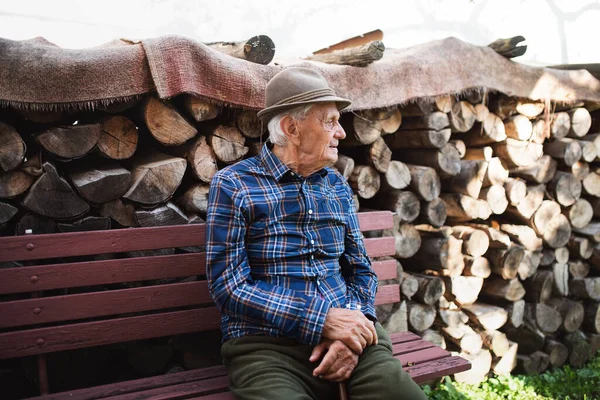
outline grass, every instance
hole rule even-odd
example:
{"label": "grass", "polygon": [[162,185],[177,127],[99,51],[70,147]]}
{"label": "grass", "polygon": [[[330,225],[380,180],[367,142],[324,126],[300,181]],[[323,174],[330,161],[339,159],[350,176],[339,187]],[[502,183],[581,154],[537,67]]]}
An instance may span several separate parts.
{"label": "grass", "polygon": [[566,366],[549,370],[542,374],[529,376],[525,375],[505,376],[507,377],[495,376],[487,379],[479,385],[469,385],[456,382],[447,377],[436,389],[425,385],[424,390],[428,399],[437,400],[530,400],[593,400],[600,399],[600,356],[596,356],[580,369],[576,369]]}

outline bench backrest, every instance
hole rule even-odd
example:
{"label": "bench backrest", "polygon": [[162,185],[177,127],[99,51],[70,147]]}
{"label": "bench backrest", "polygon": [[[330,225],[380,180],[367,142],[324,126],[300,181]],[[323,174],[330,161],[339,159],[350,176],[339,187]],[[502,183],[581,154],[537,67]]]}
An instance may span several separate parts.
{"label": "bench backrest", "polygon": [[[135,251],[205,245],[205,224],[190,225],[6,237],[0,237],[0,262],[15,261],[27,266],[0,269],[0,296],[11,299],[0,302],[0,359],[39,355],[52,352],[209,330],[219,329],[220,316],[209,295],[206,279],[205,251],[166,255],[103,259],[95,256]],[[391,228],[393,224],[392,214],[388,211],[359,212],[359,221],[362,231],[378,230]],[[394,255],[394,237],[365,238],[367,252],[371,258]],[[376,305],[400,302],[398,285],[381,285],[376,298]],[[372,263],[380,280],[396,278],[396,261],[392,259]],[[144,286],[106,289],[112,285],[144,281]],[[164,279],[198,277],[195,281],[167,283]]]}

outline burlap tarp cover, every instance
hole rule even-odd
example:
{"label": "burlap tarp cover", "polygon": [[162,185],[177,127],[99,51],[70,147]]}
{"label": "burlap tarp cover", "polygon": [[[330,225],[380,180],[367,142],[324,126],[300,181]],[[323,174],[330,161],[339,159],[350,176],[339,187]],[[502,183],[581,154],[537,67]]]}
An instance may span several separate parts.
{"label": "burlap tarp cover", "polygon": [[383,58],[364,68],[333,65],[297,60],[259,65],[225,55],[189,38],[169,35],[133,43],[118,40],[99,47],[81,50],[62,49],[40,38],[27,41],[0,40],[0,105],[39,110],[66,109],[92,109],[98,106],[126,100],[154,91],[162,98],[170,98],[186,92],[221,104],[260,110],[264,104],[264,88],[271,77],[284,68],[292,65],[314,67],[325,76],[338,95],[353,100],[353,110],[379,108],[421,100],[441,94],[453,94],[481,88],[519,97],[568,102],[583,100],[600,102],[600,81],[584,70],[571,71],[532,67],[508,60],[487,47],[475,46],[452,37],[400,50],[387,49]]}

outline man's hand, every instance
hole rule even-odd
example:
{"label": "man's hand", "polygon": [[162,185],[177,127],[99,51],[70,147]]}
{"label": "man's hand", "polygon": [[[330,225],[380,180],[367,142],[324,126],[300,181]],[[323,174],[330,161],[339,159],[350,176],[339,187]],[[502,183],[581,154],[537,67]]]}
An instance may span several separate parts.
{"label": "man's hand", "polygon": [[359,311],[340,308],[331,308],[327,314],[323,330],[323,337],[333,340],[340,340],[355,353],[360,355],[365,347],[378,343],[377,339],[377,335],[374,324]]}
{"label": "man's hand", "polygon": [[338,340],[333,341],[329,339],[324,339],[321,343],[316,346],[313,350],[309,360],[314,363],[323,357],[318,367],[314,369],[313,376],[318,376],[324,379],[335,382],[342,382],[348,379],[358,363],[359,356],[353,352],[342,342]]}

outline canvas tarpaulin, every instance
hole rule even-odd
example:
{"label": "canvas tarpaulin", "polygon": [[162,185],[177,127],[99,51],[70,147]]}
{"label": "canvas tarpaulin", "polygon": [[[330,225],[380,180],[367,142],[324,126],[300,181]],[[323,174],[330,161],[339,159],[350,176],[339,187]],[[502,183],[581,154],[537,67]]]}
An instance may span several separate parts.
{"label": "canvas tarpaulin", "polygon": [[190,93],[222,104],[259,110],[264,105],[264,89],[269,79],[282,69],[294,65],[315,68],[325,76],[338,95],[353,100],[353,110],[380,108],[444,94],[452,94],[482,88],[524,98],[569,102],[579,100],[600,102],[600,81],[584,70],[571,71],[532,67],[506,59],[487,47],[476,46],[453,38],[434,41],[404,49],[387,49],[383,58],[364,68],[333,65],[299,60],[281,61],[265,66],[230,57],[189,38],[169,35],[136,42],[116,41],[99,47],[81,50],[62,49],[42,39],[19,41],[0,39],[0,105],[28,109],[48,110],[55,109],[87,109],[129,99],[154,91],[162,98],[170,98],[183,93]]}

